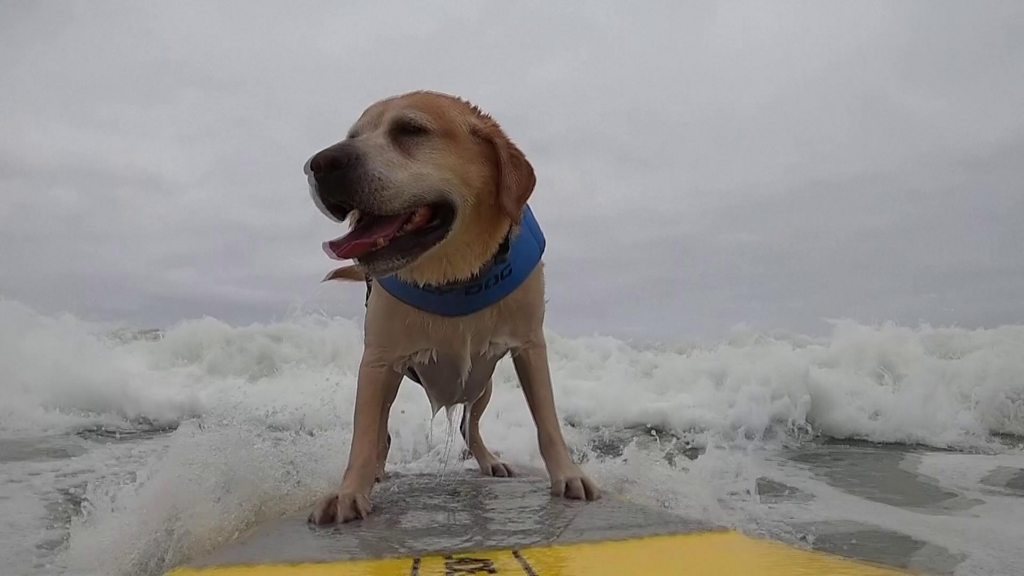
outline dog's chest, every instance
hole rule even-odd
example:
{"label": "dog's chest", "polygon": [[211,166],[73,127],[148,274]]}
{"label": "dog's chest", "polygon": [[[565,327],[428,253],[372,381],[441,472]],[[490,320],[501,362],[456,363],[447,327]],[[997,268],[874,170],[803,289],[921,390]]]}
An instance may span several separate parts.
{"label": "dog's chest", "polygon": [[508,353],[517,343],[509,339],[489,340],[482,342],[463,341],[460,346],[447,346],[439,348],[429,348],[418,351],[407,359],[406,365],[415,371],[429,399],[434,413],[443,408],[460,404],[471,404],[480,398],[492,376],[498,361]]}

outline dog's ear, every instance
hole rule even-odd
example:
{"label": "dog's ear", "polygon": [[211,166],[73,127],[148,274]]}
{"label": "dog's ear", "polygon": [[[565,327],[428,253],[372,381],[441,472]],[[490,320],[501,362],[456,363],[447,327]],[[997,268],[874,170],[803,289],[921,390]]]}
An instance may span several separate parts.
{"label": "dog's ear", "polygon": [[367,276],[355,266],[345,266],[331,271],[321,282],[325,282],[333,280],[365,281]]}
{"label": "dog's ear", "polygon": [[535,187],[536,179],[532,165],[518,147],[507,137],[499,126],[491,118],[486,118],[476,132],[478,136],[489,142],[493,149],[496,159],[497,189],[498,201],[501,208],[515,223],[519,223],[524,208]]}

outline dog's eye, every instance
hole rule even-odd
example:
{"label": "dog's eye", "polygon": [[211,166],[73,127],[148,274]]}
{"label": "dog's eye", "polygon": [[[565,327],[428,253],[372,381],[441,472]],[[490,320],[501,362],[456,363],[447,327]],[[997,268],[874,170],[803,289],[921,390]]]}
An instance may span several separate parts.
{"label": "dog's eye", "polygon": [[408,120],[402,120],[395,123],[392,127],[392,134],[397,137],[404,137],[408,138],[424,136],[430,133],[429,129],[424,125]]}

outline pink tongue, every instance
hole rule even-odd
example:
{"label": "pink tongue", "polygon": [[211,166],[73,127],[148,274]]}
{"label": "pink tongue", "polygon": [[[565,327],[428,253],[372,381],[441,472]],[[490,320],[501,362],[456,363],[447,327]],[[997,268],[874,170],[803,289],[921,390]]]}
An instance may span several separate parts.
{"label": "pink tongue", "polygon": [[399,231],[409,218],[409,214],[395,216],[379,217],[373,217],[372,222],[364,225],[360,224],[347,234],[339,238],[325,242],[323,247],[329,256],[339,260],[357,258],[377,248],[397,235]]}

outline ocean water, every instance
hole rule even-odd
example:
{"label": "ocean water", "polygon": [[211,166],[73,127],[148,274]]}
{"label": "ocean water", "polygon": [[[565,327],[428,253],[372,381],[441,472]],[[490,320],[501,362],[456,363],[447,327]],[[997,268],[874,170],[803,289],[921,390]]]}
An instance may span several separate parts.
{"label": "ocean water", "polygon": [[[797,545],[944,574],[1024,575],[1024,325],[975,330],[836,322],[829,338],[743,332],[714,344],[637,347],[615,339],[548,336],[556,398],[572,450],[603,488],[636,501]],[[335,484],[346,461],[356,369],[361,349],[361,325],[348,319],[303,316],[276,323],[232,326],[212,318],[187,321],[158,331],[91,324],[69,316],[44,316],[17,302],[0,299],[0,574],[154,575],[212,549],[259,522],[306,509]],[[407,380],[392,411],[390,470],[438,475],[474,466],[461,458],[461,442],[444,412],[434,418],[422,389]],[[514,467],[540,468],[535,431],[509,362],[501,362],[482,432],[493,450]]]}

